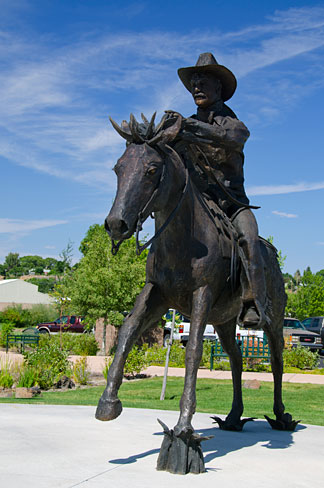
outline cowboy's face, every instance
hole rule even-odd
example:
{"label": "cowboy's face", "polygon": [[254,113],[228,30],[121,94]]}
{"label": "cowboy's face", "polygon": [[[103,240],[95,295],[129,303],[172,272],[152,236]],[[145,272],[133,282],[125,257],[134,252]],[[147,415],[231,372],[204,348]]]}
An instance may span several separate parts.
{"label": "cowboy's face", "polygon": [[201,108],[206,108],[221,99],[221,84],[219,80],[214,77],[214,75],[207,73],[194,73],[191,79],[191,93],[197,106]]}

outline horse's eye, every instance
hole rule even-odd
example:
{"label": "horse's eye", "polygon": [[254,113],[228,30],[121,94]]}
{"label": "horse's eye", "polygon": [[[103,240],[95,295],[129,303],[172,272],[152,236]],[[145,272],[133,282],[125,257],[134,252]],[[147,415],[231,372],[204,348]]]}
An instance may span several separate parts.
{"label": "horse's eye", "polygon": [[147,174],[150,176],[152,176],[156,173],[157,169],[156,167],[152,167],[147,170]]}

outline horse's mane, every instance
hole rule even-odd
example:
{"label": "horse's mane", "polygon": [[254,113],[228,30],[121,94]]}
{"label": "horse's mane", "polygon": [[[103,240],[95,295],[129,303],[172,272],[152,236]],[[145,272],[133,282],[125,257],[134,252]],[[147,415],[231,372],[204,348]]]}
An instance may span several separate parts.
{"label": "horse's mane", "polygon": [[130,114],[130,121],[123,120],[120,126],[112,119],[110,118],[111,123],[117,132],[126,140],[128,144],[134,143],[139,144],[147,143],[151,145],[157,144],[162,138],[164,131],[174,125],[174,119],[167,120],[167,115],[163,116],[157,125],[154,124],[156,113],[155,111],[150,121],[141,113],[142,122],[137,121],[133,114]]}

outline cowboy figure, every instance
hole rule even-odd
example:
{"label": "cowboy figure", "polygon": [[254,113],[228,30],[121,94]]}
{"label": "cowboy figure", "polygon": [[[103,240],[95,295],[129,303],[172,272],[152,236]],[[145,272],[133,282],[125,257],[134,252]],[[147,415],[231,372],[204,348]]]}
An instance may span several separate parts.
{"label": "cowboy figure", "polygon": [[[267,318],[265,313],[266,299],[266,290],[263,264],[259,242],[257,221],[250,208],[259,208],[250,206],[244,187],[244,175],[243,168],[244,160],[243,147],[249,136],[249,131],[243,123],[239,121],[234,113],[224,102],[231,98],[235,91],[237,82],[235,77],[231,71],[217,62],[211,53],[204,53],[199,56],[196,66],[178,69],[178,74],[183,84],[192,95],[197,107],[197,114],[183,120],[182,127],[175,147],[189,166],[199,168],[201,174],[198,185],[202,186],[205,179],[205,188],[200,189],[211,196],[231,220],[238,235],[238,244],[243,251],[244,275],[241,279],[243,291],[242,296],[242,306],[238,319],[238,323],[248,328],[259,327],[265,324]],[[168,111],[168,116],[173,117],[177,113]]]}

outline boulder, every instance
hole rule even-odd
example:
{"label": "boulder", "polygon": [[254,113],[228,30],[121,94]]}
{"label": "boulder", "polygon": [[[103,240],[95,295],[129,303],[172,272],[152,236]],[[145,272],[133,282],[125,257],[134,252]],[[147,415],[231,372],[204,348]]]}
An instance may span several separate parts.
{"label": "boulder", "polygon": [[33,390],[33,388],[21,387],[17,387],[15,390],[15,398],[23,398],[25,399],[32,398],[37,395],[36,394]]}
{"label": "boulder", "polygon": [[255,379],[251,379],[253,380],[245,380],[243,384],[243,387],[247,389],[259,389],[261,388],[261,384],[259,380]]}

